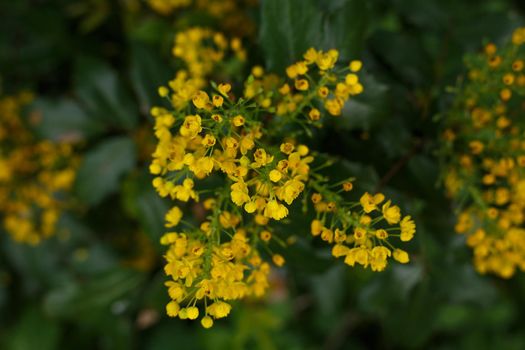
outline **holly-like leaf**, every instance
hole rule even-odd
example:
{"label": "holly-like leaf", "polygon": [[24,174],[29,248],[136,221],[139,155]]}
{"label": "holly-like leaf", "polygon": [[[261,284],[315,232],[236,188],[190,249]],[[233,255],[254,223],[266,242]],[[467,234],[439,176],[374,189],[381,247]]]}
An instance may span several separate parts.
{"label": "holly-like leaf", "polygon": [[76,94],[90,117],[107,124],[117,129],[132,130],[138,123],[138,115],[137,108],[129,92],[124,84],[119,79],[117,72],[106,63],[93,58],[82,57],[78,59],[75,69],[74,80]]}
{"label": "holly-like leaf", "polygon": [[108,195],[114,192],[119,188],[119,184],[122,176],[134,167],[136,158],[136,151],[135,146],[132,140],[126,137],[116,137],[107,140],[92,150],[87,153],[78,171],[75,189],[79,198],[87,204],[96,205]]}

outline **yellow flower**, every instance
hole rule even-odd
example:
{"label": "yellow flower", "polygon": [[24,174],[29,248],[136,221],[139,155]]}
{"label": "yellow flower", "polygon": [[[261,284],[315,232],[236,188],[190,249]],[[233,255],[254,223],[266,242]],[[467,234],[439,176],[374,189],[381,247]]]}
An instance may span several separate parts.
{"label": "yellow flower", "polygon": [[289,85],[285,83],[285,84],[280,87],[279,89],[279,93],[283,95],[286,95],[290,93],[290,87]]}
{"label": "yellow flower", "polygon": [[279,199],[285,201],[289,205],[297,198],[304,189],[305,186],[302,182],[295,179],[287,181],[280,187],[276,190],[276,194]]}
{"label": "yellow flower", "polygon": [[160,174],[162,172],[162,168],[161,165],[156,162],[154,162],[150,165],[149,169],[150,173],[156,175]]}
{"label": "yellow flower", "polygon": [[311,232],[313,236],[318,236],[321,232],[323,228],[323,223],[319,220],[313,220],[311,224]]}
{"label": "yellow flower", "polygon": [[214,95],[212,99],[212,102],[215,107],[220,107],[222,106],[224,101],[223,97],[218,95]]}
{"label": "yellow flower", "polygon": [[386,230],[382,229],[378,229],[377,231],[376,229],[375,235],[377,238],[383,240],[388,238],[388,234]]}
{"label": "yellow flower", "polygon": [[212,327],[214,322],[212,318],[208,316],[206,316],[201,319],[201,324],[204,328],[208,329]]}
{"label": "yellow flower", "polygon": [[272,182],[276,182],[280,181],[282,177],[282,173],[279,171],[275,169],[274,169],[270,171],[269,176],[269,177]]}
{"label": "yellow flower", "polygon": [[286,74],[287,74],[289,78],[293,79],[297,77],[298,75],[297,67],[294,65],[292,65],[286,68]]}
{"label": "yellow flower", "polygon": [[341,115],[342,111],[342,104],[339,99],[330,99],[325,101],[324,106],[328,112],[330,114],[333,116],[337,116]]}
{"label": "yellow flower", "polygon": [[327,70],[333,68],[338,58],[338,51],[334,49],[330,50],[326,53],[319,52],[316,61],[318,67],[322,70]]}
{"label": "yellow flower", "polygon": [[295,88],[300,91],[304,91],[308,90],[309,86],[309,84],[307,80],[305,79],[299,79],[295,81]]}
{"label": "yellow flower", "polygon": [[254,66],[252,69],[252,75],[255,77],[262,77],[264,74],[264,69],[260,66]]}
{"label": "yellow flower", "polygon": [[249,201],[251,202],[247,202],[244,206],[245,211],[248,213],[253,213],[255,212],[257,208],[257,204],[253,201]]}
{"label": "yellow flower", "polygon": [[389,249],[383,246],[375,246],[370,252],[370,261],[371,269],[374,271],[382,271],[386,268],[387,264],[387,258],[391,256],[391,253]]}
{"label": "yellow flower", "polygon": [[260,237],[262,241],[266,242],[270,241],[270,240],[272,236],[271,232],[265,230],[260,233]]}
{"label": "yellow flower", "polygon": [[483,151],[484,147],[483,143],[477,140],[473,141],[472,140],[469,144],[470,149],[473,154],[479,154]]}
{"label": "yellow flower", "polygon": [[512,96],[512,91],[510,89],[506,88],[505,88],[500,91],[500,98],[504,101],[509,101]]}
{"label": "yellow flower", "polygon": [[209,97],[207,93],[201,90],[202,91],[199,91],[193,96],[192,101],[195,106],[199,109],[207,108],[210,102],[210,101]]}
{"label": "yellow flower", "polygon": [[[187,202],[190,198],[197,199],[197,195],[193,190],[194,183],[192,179],[188,178],[184,180],[182,185],[178,185],[172,188],[171,193],[172,197],[176,198],[181,201]],[[169,184],[173,184],[170,181]]]}
{"label": "yellow flower", "polygon": [[342,185],[344,191],[347,192],[351,191],[353,189],[353,185],[352,182],[344,182]]}
{"label": "yellow flower", "polygon": [[337,258],[342,256],[346,256],[350,251],[350,248],[341,244],[337,244],[333,246],[332,251],[332,255]]}
{"label": "yellow flower", "polygon": [[389,200],[382,206],[382,210],[383,216],[388,223],[391,224],[397,224],[400,220],[401,216],[400,209],[398,206],[391,206],[391,201]]}
{"label": "yellow flower", "polygon": [[311,64],[315,62],[316,62],[318,56],[318,52],[313,48],[309,48],[303,56],[307,64]]}
{"label": "yellow flower", "polygon": [[321,202],[322,198],[322,195],[319,193],[313,193],[311,197],[312,203],[316,204],[317,203]]}
{"label": "yellow flower", "polygon": [[178,303],[174,301],[170,301],[166,306],[166,312],[169,317],[176,317],[178,314],[180,310],[180,307]]}
{"label": "yellow flower", "polygon": [[226,83],[221,83],[220,85],[219,83],[218,89],[220,92],[222,94],[226,96],[228,95],[228,94],[231,90],[231,85]]}
{"label": "yellow flower", "polygon": [[366,238],[367,230],[361,227],[356,227],[354,230],[354,236],[355,240],[360,241],[364,240]]}
{"label": "yellow flower", "polygon": [[273,156],[269,156],[264,149],[260,148],[254,152],[254,158],[255,162],[254,167],[259,167],[263,166],[272,162],[274,158]]}
{"label": "yellow flower", "polygon": [[182,217],[182,212],[179,207],[174,206],[171,210],[166,213],[165,219],[167,222],[164,227],[170,228],[176,226],[180,221]]}
{"label": "yellow flower", "polygon": [[212,305],[208,306],[207,310],[208,314],[209,314],[217,319],[227,317],[231,310],[231,305],[225,302],[221,301],[217,301],[212,304]]}
{"label": "yellow flower", "polygon": [[199,309],[196,307],[190,307],[186,308],[186,310],[188,319],[193,320],[197,319],[199,314]]}
{"label": "yellow flower", "polygon": [[280,146],[280,151],[285,154],[288,155],[292,153],[294,149],[294,145],[288,142],[284,143],[283,142]]}
{"label": "yellow flower", "polygon": [[320,111],[318,109],[314,108],[312,108],[309,112],[308,117],[309,115],[310,120],[315,121],[319,120],[320,118]]}
{"label": "yellow flower", "polygon": [[162,86],[158,88],[158,92],[161,97],[166,97],[169,93],[169,89],[164,86]]}
{"label": "yellow flower", "polygon": [[416,228],[414,221],[412,220],[410,216],[406,216],[401,220],[400,225],[401,232],[400,237],[401,241],[409,241],[413,238]]}
{"label": "yellow flower", "polygon": [[323,99],[327,97],[329,93],[329,89],[325,86],[323,86],[319,88],[317,93],[319,97]]}
{"label": "yellow flower", "polygon": [[367,192],[365,192],[360,199],[361,206],[362,206],[365,213],[369,213],[377,209],[377,205],[381,203],[384,199],[384,195],[380,193],[377,194],[373,196],[371,195]]}
{"label": "yellow flower", "polygon": [[278,254],[274,254],[272,257],[272,260],[276,266],[281,267],[285,264],[285,260],[282,256]]}
{"label": "yellow flower", "polygon": [[329,243],[332,243],[333,239],[333,232],[332,230],[327,228],[323,228],[321,232],[321,238],[324,242],[325,241]]}
{"label": "yellow flower", "polygon": [[236,205],[241,206],[245,203],[249,201],[250,201],[250,197],[248,193],[248,189],[245,183],[243,182],[237,182],[232,185],[231,186],[231,199]]}
{"label": "yellow flower", "polygon": [[214,162],[212,157],[200,157],[192,162],[189,166],[190,171],[191,171],[195,174],[197,178],[202,178],[208,175],[212,171],[214,166]]}
{"label": "yellow flower", "polygon": [[193,138],[199,134],[202,130],[201,123],[201,117],[198,115],[187,115],[180,129],[180,134],[184,137]]}
{"label": "yellow flower", "polygon": [[357,248],[353,248],[352,251],[354,251],[355,261],[359,264],[365,266],[363,267],[367,267],[369,263],[369,253],[367,248],[363,246]]}
{"label": "yellow flower", "polygon": [[275,200],[270,200],[267,204],[264,210],[264,216],[269,218],[273,218],[275,220],[280,220],[282,219],[288,215],[288,209],[282,204]]}
{"label": "yellow flower", "polygon": [[204,138],[202,140],[202,145],[206,147],[210,147],[214,146],[216,142],[216,137],[211,134],[206,134]]}
{"label": "yellow flower", "polygon": [[219,221],[221,225],[225,228],[231,228],[235,227],[239,224],[240,220],[240,216],[235,215],[228,211],[223,211],[219,217]]}
{"label": "yellow flower", "polygon": [[244,125],[245,121],[244,117],[240,115],[236,115],[232,120],[232,124],[237,127]]}
{"label": "yellow flower", "polygon": [[359,79],[357,75],[355,74],[348,74],[347,76],[346,74],[345,83],[348,85],[354,85],[358,83],[359,81]]}
{"label": "yellow flower", "polygon": [[358,72],[362,67],[362,62],[358,60],[354,60],[349,63],[349,69],[353,72]]}
{"label": "yellow flower", "polygon": [[511,73],[508,73],[503,76],[502,80],[505,85],[511,85],[513,84],[515,80],[515,76]]}
{"label": "yellow flower", "polygon": [[408,263],[409,261],[409,255],[404,251],[400,249],[395,249],[393,255],[394,259],[399,262],[403,264]]}

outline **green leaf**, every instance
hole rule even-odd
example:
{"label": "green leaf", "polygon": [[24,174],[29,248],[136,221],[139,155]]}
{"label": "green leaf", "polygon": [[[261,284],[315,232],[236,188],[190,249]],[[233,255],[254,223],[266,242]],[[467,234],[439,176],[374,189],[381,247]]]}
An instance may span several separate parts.
{"label": "green leaf", "polygon": [[330,11],[325,18],[324,35],[324,48],[329,49],[333,48],[339,50],[340,54],[340,59],[347,60],[358,58],[363,48],[364,40],[369,19],[369,8],[365,0],[348,0],[346,1],[335,1],[331,2]]}
{"label": "green leaf", "polygon": [[58,100],[46,99],[42,98],[36,100],[32,106],[32,111],[36,121],[36,130],[41,137],[58,141],[71,141],[73,142],[83,140],[98,134],[103,131],[104,127],[101,122],[88,116],[75,101],[65,98]]}
{"label": "green leaf", "polygon": [[116,191],[119,187],[119,182],[123,175],[129,171],[134,167],[136,159],[136,151],[135,146],[132,140],[126,137],[115,137],[105,141],[92,150],[87,153],[78,171],[75,188],[80,199],[86,203],[93,205],[97,204],[108,195]]}
{"label": "green leaf", "polygon": [[[131,293],[140,285],[144,278],[143,274],[135,270],[120,268],[116,268],[94,276],[93,278],[84,282],[71,280],[56,288],[50,291],[45,298],[44,303],[44,307],[49,314],[55,317],[78,319],[78,315],[82,315],[87,318],[95,317],[101,314],[110,313],[109,309],[113,303]],[[117,308],[118,305],[112,305]]]}
{"label": "green leaf", "polygon": [[103,62],[93,58],[81,57],[76,64],[74,77],[75,91],[90,117],[98,120],[119,129],[132,130],[138,123],[138,114],[133,100],[125,86],[119,79],[116,71]]}
{"label": "green leaf", "polygon": [[391,71],[393,76],[397,80],[409,85],[422,86],[429,85],[432,81],[428,78],[433,76],[432,68],[431,64],[432,60],[424,49],[421,38],[415,33],[396,33],[385,31],[376,31],[371,38],[371,48],[374,52]]}
{"label": "green leaf", "polygon": [[52,239],[43,242],[35,247],[15,242],[5,233],[0,231],[0,252],[5,259],[7,264],[17,276],[24,276],[17,284],[17,287],[19,295],[33,295],[46,286],[53,284],[60,280],[68,271],[58,269],[60,257],[60,249],[55,245],[56,241]]}
{"label": "green leaf", "polygon": [[39,6],[38,10],[26,1],[11,2],[3,1],[0,4],[0,69],[2,77],[6,83],[6,90],[14,91],[31,86],[41,79],[53,76],[60,65],[69,58],[72,52],[68,24],[66,18],[62,16],[60,8],[49,3],[45,6]]}
{"label": "green leaf", "polygon": [[333,122],[337,127],[347,130],[362,129],[367,131],[380,124],[388,117],[391,112],[391,104],[389,100],[388,93],[389,89],[387,85],[379,81],[373,76],[369,74],[364,74],[361,80],[365,89],[362,95],[350,99],[344,106],[342,118]]}
{"label": "green leaf", "polygon": [[30,349],[49,350],[59,349],[60,329],[58,324],[54,322],[44,315],[42,311],[36,305],[27,307],[13,327],[7,335],[6,344],[1,348],[8,350],[26,350]]}
{"label": "green leaf", "polygon": [[284,71],[285,67],[298,60],[309,47],[318,47],[322,40],[322,16],[320,10],[316,6],[314,0],[264,0],[261,5],[260,45],[263,49],[265,56],[268,69],[278,72]]}
{"label": "green leaf", "polygon": [[147,174],[140,174],[140,176],[133,176],[126,181],[123,191],[123,205],[129,215],[138,221],[144,231],[157,246],[160,238],[165,231],[164,222],[164,217],[169,208],[168,203],[158,195],[151,184],[151,177]]}
{"label": "green leaf", "polygon": [[138,24],[130,29],[129,36],[133,39],[138,40],[149,43],[157,44],[163,41],[168,37],[171,42],[172,38],[172,33],[173,29],[169,22],[163,19],[155,18],[145,18]]}
{"label": "green leaf", "polygon": [[338,261],[329,269],[323,273],[311,277],[311,282],[312,294],[315,299],[316,309],[316,314],[317,312],[324,325],[332,326],[338,315],[341,311],[340,307],[345,296],[345,273],[347,272],[348,266]]}
{"label": "green leaf", "polygon": [[140,102],[140,109],[143,114],[147,115],[153,105],[160,103],[161,99],[157,92],[159,86],[165,84],[170,77],[170,71],[166,64],[160,59],[157,51],[150,47],[137,42],[132,44],[131,49],[131,58],[130,75],[132,86]]}

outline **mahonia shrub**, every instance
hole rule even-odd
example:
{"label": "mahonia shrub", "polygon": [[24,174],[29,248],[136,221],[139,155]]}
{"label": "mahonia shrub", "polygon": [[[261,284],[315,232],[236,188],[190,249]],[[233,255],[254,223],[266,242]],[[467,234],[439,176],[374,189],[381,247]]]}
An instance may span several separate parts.
{"label": "mahonia shrub", "polygon": [[54,143],[49,140],[39,140],[34,134],[22,115],[23,110],[32,100],[31,94],[27,93],[19,94],[0,98],[0,212],[5,229],[16,242],[35,244],[54,234],[61,211],[69,205],[67,193],[72,186],[78,161],[70,144],[64,143]]}
{"label": "mahonia shrub", "polygon": [[455,102],[444,118],[443,146],[441,150],[445,167],[444,180],[447,191],[457,202],[459,209],[456,232],[467,236],[466,242],[474,251],[474,267],[481,273],[492,273],[505,278],[513,276],[516,270],[525,270],[525,121],[523,117],[525,102],[525,47],[525,28],[519,28],[514,32],[510,41],[499,47],[492,43],[486,45],[483,53],[467,56],[465,61],[469,76],[457,89]]}
{"label": "mahonia shrub", "polygon": [[[311,48],[303,56],[302,60],[286,68],[286,77],[267,73],[262,66],[254,66],[245,82],[233,85],[228,82],[200,84],[210,70],[198,60],[211,55],[196,54],[184,58],[191,48],[174,54],[184,59],[188,67],[196,64],[202,68],[183,70],[168,85],[159,88],[159,94],[167,100],[168,107],[154,107],[151,112],[155,121],[154,130],[158,142],[149,171],[155,176],[153,184],[159,195],[180,202],[194,201],[201,214],[192,219],[184,219],[183,210],[176,204],[166,214],[166,226],[169,230],[160,241],[167,246],[165,273],[171,278],[166,283],[171,300],[166,307],[168,315],[182,319],[199,319],[205,328],[211,327],[216,319],[226,317],[231,311],[231,301],[263,296],[269,287],[270,264],[280,267],[285,264],[285,257],[275,252],[276,245],[284,251],[288,243],[272,223],[285,221],[291,210],[302,210],[293,204],[301,200],[305,215],[310,206],[316,214],[311,223],[311,234],[331,246],[333,257],[342,258],[348,266],[360,265],[375,271],[384,270],[390,257],[404,264],[410,260],[408,254],[395,246],[400,242],[410,241],[415,233],[415,225],[410,216],[402,217],[400,208],[380,194],[363,193],[359,201],[351,201],[347,195],[353,188],[354,179],[350,177],[334,183],[320,171],[329,164],[312,167],[313,162],[320,158],[303,140],[326,119],[340,116],[347,99],[364,92],[358,76],[362,63],[356,60],[344,65],[338,64],[338,50],[321,51]],[[195,47],[200,47],[202,35],[194,35]],[[191,46],[188,38],[183,39],[185,47]],[[182,42],[176,39],[176,48]]]}

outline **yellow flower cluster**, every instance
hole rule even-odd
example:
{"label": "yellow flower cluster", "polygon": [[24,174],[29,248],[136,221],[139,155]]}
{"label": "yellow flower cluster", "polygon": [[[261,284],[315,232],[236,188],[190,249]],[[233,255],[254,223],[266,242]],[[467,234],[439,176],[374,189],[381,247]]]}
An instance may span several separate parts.
{"label": "yellow flower cluster", "polygon": [[239,38],[235,38],[228,40],[222,33],[206,28],[195,27],[176,33],[174,45],[172,52],[174,56],[182,60],[185,64],[190,75],[195,79],[201,79],[211,74],[217,66],[223,62],[228,54],[235,57],[242,62],[246,59],[246,53]]}
{"label": "yellow flower cluster", "polygon": [[245,36],[249,36],[253,34],[255,30],[254,25],[248,14],[248,10],[258,5],[258,0],[148,0],[149,6],[158,13],[165,16],[170,15],[178,10],[189,9],[196,11],[200,15],[204,15],[212,19],[216,20],[218,25],[224,30],[229,33]]}
{"label": "yellow flower cluster", "polygon": [[[289,80],[281,81],[276,75],[264,75],[263,67],[255,67],[252,71],[252,79],[247,80],[244,91],[244,98],[255,98],[258,103],[264,107],[274,106],[275,114],[280,117],[295,118],[303,115],[311,123],[318,121],[322,114],[319,108],[324,108],[331,116],[340,116],[345,102],[352,96],[360,95],[364,90],[357,74],[361,69],[362,65],[361,61],[356,60],[349,63],[347,67],[334,69],[340,53],[333,49],[326,52],[320,51],[310,48],[303,56],[303,60],[295,63],[286,69],[286,73]],[[309,111],[304,113],[307,106]],[[315,100],[316,104],[311,103]]]}
{"label": "yellow flower cluster", "polygon": [[467,244],[474,249],[474,267],[481,273],[493,273],[505,278],[512,277],[517,269],[525,271],[525,121],[522,117],[525,98],[525,47],[525,27],[514,31],[511,42],[499,48],[491,43],[485,45],[484,53],[468,57],[469,79],[459,91],[455,105],[447,115],[446,128],[443,134],[444,141],[443,154],[447,162],[445,185],[450,195],[463,205],[455,229],[458,233],[467,234]]}
{"label": "yellow flower cluster", "polygon": [[157,12],[163,15],[168,15],[177,9],[186,7],[192,4],[192,0],[148,0],[148,3],[151,8]]}
{"label": "yellow flower cluster", "polygon": [[[171,82],[172,93],[163,87],[158,91],[171,105],[171,109],[156,107],[152,109],[158,143],[149,169],[154,176],[153,184],[160,196],[183,202],[196,201],[212,213],[197,227],[182,219],[182,210],[175,205],[166,215],[166,228],[183,227],[180,231],[167,233],[161,241],[168,246],[166,272],[172,279],[167,284],[172,301],[167,306],[168,315],[194,319],[202,315],[201,322],[204,327],[210,327],[215,319],[226,316],[230,310],[229,300],[262,296],[267,288],[270,265],[262,260],[268,255],[276,267],[285,264],[284,256],[273,253],[272,246],[276,244],[284,248],[286,245],[272,226],[272,222],[282,220],[288,216],[291,205],[312,185],[321,193],[329,193],[328,186],[310,166],[315,159],[308,147],[282,135],[284,128],[310,124],[319,125],[323,114],[339,115],[347,99],[364,91],[356,73],[361,69],[361,62],[355,60],[345,67],[337,66],[337,50],[325,52],[309,49],[302,60],[289,67],[286,80],[274,75],[266,75],[262,67],[255,67],[242,86],[212,83],[203,89],[183,83],[190,75],[186,75],[176,90]],[[352,229],[363,230],[363,236],[359,240],[327,238],[325,233],[320,233],[324,240],[337,243],[334,255],[339,256],[356,256],[354,260],[380,272],[386,265],[386,257],[393,255],[400,262],[408,262],[408,254],[398,249],[391,250],[387,232],[406,241],[413,237],[415,226],[409,216],[401,220],[399,208],[387,202],[382,207],[381,216],[372,219],[372,213],[384,198],[377,195],[362,210],[368,214],[350,212],[343,204],[343,198],[336,194],[327,194],[333,197],[329,203],[316,203],[321,231],[335,229],[338,235]],[[379,224],[381,220],[396,227],[384,228],[384,238],[379,238]],[[362,254],[344,245],[353,243],[355,248],[364,249],[370,262],[363,260]],[[235,97],[242,88],[242,98]],[[312,119],[313,109],[319,115]],[[341,250],[344,246],[349,250],[343,254]],[[382,267],[380,253],[385,256]],[[198,59],[198,54],[187,58]]]}
{"label": "yellow flower cluster", "polygon": [[55,144],[49,141],[38,141],[35,137],[22,118],[22,109],[33,99],[29,93],[21,93],[15,96],[0,98],[0,210],[4,228],[15,241],[32,244],[36,244],[53,234],[61,211],[64,205],[63,192],[68,191],[74,182],[76,162],[72,154],[72,147],[68,144]]}
{"label": "yellow flower cluster", "polygon": [[[203,222],[200,228],[184,233],[169,232],[162,237],[161,243],[170,246],[166,256],[167,263],[165,267],[165,273],[173,279],[166,283],[171,300],[166,307],[167,314],[172,317],[177,316],[181,319],[196,319],[200,313],[197,302],[204,303],[202,322],[203,327],[208,328],[213,325],[213,320],[225,317],[229,314],[231,306],[227,301],[245,298],[250,296],[259,297],[263,296],[269,285],[268,276],[270,269],[269,263],[263,262],[244,228],[238,226],[240,218],[227,211],[215,210],[211,220]],[[173,219],[180,218],[181,214],[177,206],[166,215],[169,222],[168,226],[174,224]],[[219,244],[220,236],[218,229],[231,233],[231,240]],[[182,302],[185,306],[181,309]]]}
{"label": "yellow flower cluster", "polygon": [[393,236],[403,242],[411,241],[415,233],[415,224],[409,215],[402,218],[400,208],[392,204],[390,200],[386,201],[384,195],[379,193],[373,195],[368,193],[363,194],[358,203],[346,202],[341,194],[352,190],[352,182],[347,181],[342,183],[340,190],[335,192],[318,182],[314,182],[314,188],[320,191],[314,193],[311,198],[317,215],[311,223],[311,234],[332,245],[332,255],[337,258],[344,257],[344,263],[352,267],[357,263],[365,268],[369,267],[374,271],[383,271],[386,267],[390,257],[403,264],[409,262],[409,256],[407,252],[392,245],[391,240]]}
{"label": "yellow flower cluster", "polygon": [[224,64],[233,60],[244,61],[246,54],[240,39],[236,38],[230,40],[220,33],[206,28],[194,27],[177,33],[175,37],[174,44],[172,51],[173,55],[183,62],[184,69],[178,70],[175,78],[168,82],[168,86],[161,86],[158,90],[160,96],[169,98],[173,107],[178,110],[185,108],[199,90],[206,87],[208,79]]}

